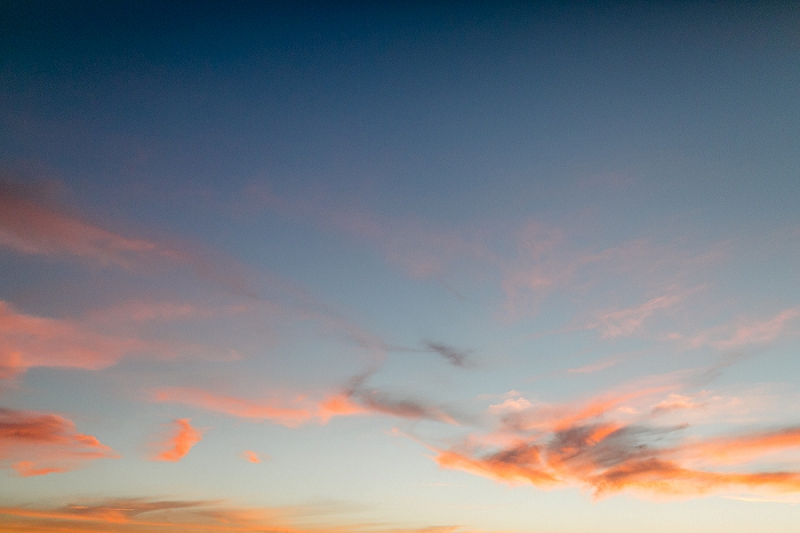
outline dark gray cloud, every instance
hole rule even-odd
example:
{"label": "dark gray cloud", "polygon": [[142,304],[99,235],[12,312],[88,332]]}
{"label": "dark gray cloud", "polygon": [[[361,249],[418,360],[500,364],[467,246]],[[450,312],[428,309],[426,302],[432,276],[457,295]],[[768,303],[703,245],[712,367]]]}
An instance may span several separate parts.
{"label": "dark gray cloud", "polygon": [[428,351],[439,354],[441,356],[450,364],[457,367],[464,368],[472,365],[469,357],[472,352],[465,351],[440,343],[429,341],[423,341]]}

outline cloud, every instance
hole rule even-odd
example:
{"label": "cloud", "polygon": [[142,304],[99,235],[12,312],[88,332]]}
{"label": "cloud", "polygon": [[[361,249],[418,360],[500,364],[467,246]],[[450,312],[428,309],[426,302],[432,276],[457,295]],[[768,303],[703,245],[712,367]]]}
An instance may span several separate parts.
{"label": "cloud", "polygon": [[772,318],[765,321],[742,321],[737,325],[734,334],[729,338],[711,343],[714,347],[721,349],[731,349],[753,344],[765,344],[773,341],[786,331],[788,324],[800,318],[800,307],[794,307],[782,311]]}
{"label": "cloud", "polygon": [[464,368],[470,365],[469,357],[470,352],[462,351],[447,345],[429,341],[424,341],[425,346],[430,350],[442,356],[447,362],[454,366]]}
{"label": "cloud", "polygon": [[253,292],[239,273],[240,268],[229,260],[220,265],[221,257],[213,260],[207,255],[193,252],[185,246],[173,246],[160,241],[139,237],[125,236],[70,213],[44,198],[42,187],[21,185],[0,180],[0,245],[22,254],[77,259],[97,266],[121,268],[132,271],[150,271],[178,266],[188,267],[200,278],[215,283],[236,294],[253,297]]}
{"label": "cloud", "polygon": [[0,245],[8,247],[20,253],[42,255],[69,255],[88,259],[103,265],[114,265],[130,269],[140,256],[159,255],[169,256],[171,251],[163,250],[155,243],[146,239],[130,238],[105,230],[74,217],[57,211],[51,207],[33,200],[33,189],[0,181]]}
{"label": "cloud", "polygon": [[685,296],[684,294],[668,294],[651,299],[639,306],[622,310],[606,311],[598,315],[599,324],[593,325],[601,331],[602,338],[613,338],[632,335],[640,328],[643,322],[657,310],[668,308],[683,300]]}
{"label": "cloud", "polygon": [[684,458],[715,464],[734,464],[748,462],[764,456],[788,450],[800,451],[800,426],[793,426],[770,431],[753,432],[748,434],[709,438],[687,443],[680,452]]}
{"label": "cloud", "polygon": [[704,346],[710,346],[722,350],[732,350],[753,345],[768,344],[785,335],[796,335],[799,331],[797,326],[792,327],[792,323],[800,319],[800,307],[793,307],[782,310],[771,318],[764,320],[740,318],[732,322],[711,328],[689,336],[676,332],[671,333],[665,336],[665,340],[674,341],[690,349],[694,349]]}
{"label": "cloud", "polygon": [[636,404],[644,404],[647,399],[675,389],[680,385],[674,383],[639,383],[621,390],[612,391],[585,400],[562,404],[552,404],[532,403],[521,397],[514,400],[514,406],[526,406],[518,409],[503,409],[505,405],[510,405],[508,400],[502,404],[489,407],[491,412],[498,415],[502,429],[513,432],[540,431],[558,431],[580,423],[595,420],[613,411],[632,412],[640,412],[641,408]]}
{"label": "cloud", "polygon": [[[34,367],[65,367],[98,370],[112,366],[125,357],[146,354],[168,359],[183,354],[203,354],[218,358],[230,356],[230,350],[217,349],[180,341],[160,341],[146,340],[132,336],[118,335],[98,332],[111,330],[107,321],[99,320],[96,325],[89,320],[59,319],[35,316],[19,312],[6,302],[0,300],[0,378],[10,379]],[[106,318],[122,325],[125,317],[114,316],[112,312]]]}
{"label": "cloud", "polygon": [[72,504],[50,509],[12,508],[0,508],[0,514],[4,515],[4,527],[12,527],[12,531],[33,530],[47,532],[63,531],[78,532],[100,531],[117,532],[144,532],[189,528],[193,531],[203,532],[220,531],[255,531],[257,527],[272,522],[269,511],[254,509],[226,507],[212,501],[155,500],[142,498],[125,498],[78,504]]}
{"label": "cloud", "polygon": [[[326,503],[284,507],[246,507],[218,501],[140,498],[116,498],[97,501],[88,501],[53,507],[0,507],[0,519],[6,532],[71,533],[152,533],[156,531],[191,531],[195,533],[261,533],[265,532],[298,533],[346,533],[356,531],[369,531],[375,533],[449,533],[459,531],[469,533],[458,526],[434,526],[418,528],[393,527],[389,524],[370,524],[358,523],[349,525],[337,519],[337,526],[324,523],[331,513],[348,513],[357,510],[347,505]],[[304,526],[297,525],[301,520]]]}
{"label": "cloud", "polygon": [[119,338],[92,332],[73,321],[39,317],[19,313],[6,302],[0,301],[0,364],[5,370],[3,374],[10,377],[31,367],[42,366],[54,366],[73,367],[96,370],[110,366],[127,354],[146,349],[148,344],[136,339]]}
{"label": "cloud", "polygon": [[[709,455],[710,450],[720,450],[718,442],[660,447],[665,435],[683,430],[683,427],[657,428],[644,426],[597,423],[575,425],[533,441],[523,441],[499,450],[489,452],[472,449],[433,449],[438,453],[433,459],[443,468],[457,469],[506,483],[528,483],[541,488],[576,486],[592,489],[596,497],[624,490],[633,490],[647,494],[681,496],[698,495],[725,489],[766,489],[780,492],[800,490],[800,471],[729,472],[712,470],[727,463],[728,458]],[[796,451],[800,444],[792,431],[742,436],[728,440],[727,444],[750,443],[760,457],[767,451],[792,449]],[[706,469],[689,468],[689,458],[695,457],[702,452]]]}
{"label": "cloud", "polygon": [[215,394],[201,389],[176,387],[156,390],[153,395],[153,400],[162,403],[169,403],[186,405],[239,418],[261,421],[268,420],[275,423],[289,427],[296,427],[314,417],[314,412],[304,407],[287,407],[275,401],[256,402],[234,397]]}
{"label": "cloud", "polygon": [[426,419],[455,425],[459,424],[454,417],[438,407],[426,404],[418,400],[410,398],[398,398],[381,391],[373,390],[364,390],[359,392],[354,396],[361,405],[370,411],[415,420]]}
{"label": "cloud", "polygon": [[[253,271],[232,258],[185,242],[129,235],[108,228],[106,224],[93,222],[55,202],[42,185],[21,185],[0,179],[0,245],[18,253],[81,261],[95,267],[115,267],[140,274],[163,275],[170,272],[183,274],[188,269],[195,278],[237,297],[244,297],[246,304],[284,320],[296,322],[311,320],[317,322],[323,329],[339,333],[379,357],[385,346],[382,340],[343,318],[295,284],[274,274]],[[165,303],[130,302],[126,305],[108,308],[109,316],[103,317],[97,313],[87,319],[98,323],[111,321],[117,317],[132,321],[176,320],[194,318],[211,318],[224,311],[183,302],[171,304]],[[13,365],[18,354],[13,350],[7,354],[0,353],[0,376],[10,377],[18,372]],[[119,349],[103,350],[107,354],[119,354]],[[119,355],[111,355],[106,359],[117,360]],[[242,310],[243,305],[227,307]],[[259,287],[255,287],[254,278],[259,280]],[[107,363],[97,363],[100,368]]]}
{"label": "cloud", "polygon": [[203,432],[192,427],[188,418],[174,420],[172,424],[172,433],[163,441],[153,445],[161,450],[152,456],[150,460],[157,461],[176,462],[181,460],[190,450],[191,448],[202,440]]}
{"label": "cloud", "polygon": [[[578,487],[591,490],[596,498],[621,491],[632,491],[649,496],[685,497],[732,490],[745,490],[753,493],[800,492],[800,469],[786,468],[785,464],[795,464],[800,450],[800,427],[795,426],[746,432],[735,435],[692,437],[687,423],[653,426],[653,420],[662,418],[663,414],[706,409],[706,403],[698,403],[697,397],[669,392],[672,387],[664,386],[600,395],[578,404],[548,405],[529,401],[517,394],[489,408],[488,413],[497,419],[499,430],[486,435],[472,434],[462,444],[447,448],[425,445],[435,452],[433,459],[441,468],[455,469],[509,484],[530,484],[539,488]],[[746,465],[741,471],[730,471],[730,465]],[[700,396],[711,402],[716,399],[704,391]],[[779,458],[778,469],[767,461],[771,458]],[[652,397],[669,393],[663,400],[654,402]],[[720,416],[713,416],[709,423],[720,422]]]}
{"label": "cloud", "polygon": [[589,325],[601,328],[606,338],[633,334],[654,311],[674,305],[695,288],[675,295],[672,291],[677,286],[683,286],[722,256],[726,243],[718,244],[709,251],[697,252],[681,248],[674,244],[658,246],[645,239],[631,240],[600,250],[576,246],[570,239],[565,229],[533,221],[516,233],[516,255],[512,257],[496,254],[492,261],[501,271],[501,286],[505,296],[503,307],[506,317],[513,320],[529,315],[537,315],[540,303],[557,290],[568,291],[577,296],[597,294],[594,289],[620,278],[630,290],[642,289],[650,293],[665,291],[665,295],[653,298],[637,308],[604,311]]}
{"label": "cloud", "polygon": [[317,415],[323,423],[327,423],[333,416],[350,416],[370,413],[367,408],[353,401],[350,393],[338,393],[328,397],[319,403]]}
{"label": "cloud", "polygon": [[695,409],[702,407],[702,404],[695,403],[695,399],[690,396],[672,393],[667,399],[663,400],[654,406],[652,412],[654,415],[678,410]]}
{"label": "cloud", "polygon": [[164,403],[182,404],[238,418],[256,421],[267,421],[293,428],[308,422],[327,423],[332,417],[371,414],[381,414],[417,420],[427,419],[456,425],[456,420],[442,409],[411,398],[394,396],[381,391],[359,387],[326,396],[321,400],[312,400],[303,395],[289,402],[278,400],[268,400],[256,401],[213,393],[202,389],[177,387],[155,390],[152,394],[153,401]]}
{"label": "cloud", "polygon": [[527,482],[540,487],[549,487],[558,483],[558,479],[542,468],[540,453],[536,446],[521,445],[514,448],[506,449],[482,458],[471,457],[468,453],[463,453],[452,450],[437,450],[438,454],[434,459],[440,467],[445,468],[462,470],[474,474],[510,483],[521,482]]}
{"label": "cloud", "polygon": [[120,456],[110,448],[100,443],[94,436],[78,433],[72,420],[53,414],[0,408],[0,464],[12,467],[20,476],[33,476],[70,471],[82,466],[87,462],[102,458],[117,458]]}
{"label": "cloud", "polygon": [[245,450],[238,455],[246,461],[257,464],[270,459],[268,455],[249,450]]}

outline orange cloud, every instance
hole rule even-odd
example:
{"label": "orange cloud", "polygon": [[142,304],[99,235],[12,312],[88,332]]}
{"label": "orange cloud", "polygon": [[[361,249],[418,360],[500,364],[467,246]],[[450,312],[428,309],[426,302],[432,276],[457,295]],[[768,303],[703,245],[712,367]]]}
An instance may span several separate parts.
{"label": "orange cloud", "polygon": [[[182,500],[157,500],[142,498],[126,498],[66,505],[52,508],[0,507],[0,521],[4,532],[71,533],[151,533],[159,531],[191,531],[195,533],[262,533],[266,531],[286,533],[351,533],[355,531],[378,533],[470,533],[459,526],[434,526],[419,528],[402,528],[387,526],[359,524],[331,526],[322,524],[313,526],[318,517],[338,509],[330,504],[275,508],[236,507],[219,502]],[[298,527],[293,522],[299,518],[309,525]]]}
{"label": "orange cloud", "polygon": [[245,450],[239,455],[244,459],[252,463],[258,464],[262,462],[262,460],[266,460],[271,459],[267,455],[256,452],[249,450]]}
{"label": "orange cloud", "polygon": [[429,419],[451,424],[457,424],[456,420],[450,415],[437,407],[428,405],[412,399],[397,399],[375,390],[365,390],[351,391],[331,395],[320,401],[313,401],[302,396],[287,406],[285,402],[270,400],[260,402],[212,393],[201,389],[174,387],[153,391],[152,399],[157,402],[187,405],[235,417],[257,421],[267,421],[293,428],[310,421],[326,423],[334,416],[349,416],[365,414],[381,414],[412,419]]}
{"label": "orange cloud", "polygon": [[680,452],[683,457],[699,460],[713,464],[730,464],[747,462],[770,454],[788,450],[800,451],[800,427],[789,427],[777,431],[761,432],[734,436],[710,438],[687,444],[681,448]]}
{"label": "orange cloud", "polygon": [[349,416],[353,415],[364,414],[368,412],[366,408],[356,403],[352,400],[350,395],[342,393],[330,396],[324,400],[319,404],[318,413],[319,418],[325,423],[333,416]]}
{"label": "orange cloud", "polygon": [[509,483],[527,482],[540,487],[549,487],[557,484],[559,480],[554,475],[543,468],[539,449],[535,446],[528,446],[522,445],[502,451],[484,458],[477,458],[451,450],[437,450],[438,454],[434,459],[440,467],[445,468],[462,470],[474,474]]}
{"label": "orange cloud", "polygon": [[312,418],[314,414],[310,409],[299,407],[284,407],[268,402],[260,403],[233,397],[214,394],[200,389],[190,388],[168,388],[159,390],[154,393],[153,398],[157,402],[187,405],[240,418],[259,420],[268,420],[289,427],[295,427]]}
{"label": "orange cloud", "polygon": [[72,421],[55,414],[13,410],[0,408],[0,464],[10,466],[22,477],[43,475],[73,470],[94,459],[120,457],[110,448],[102,444],[93,436],[78,433]]}
{"label": "orange cloud", "polygon": [[[98,370],[112,366],[127,356],[147,354],[165,358],[175,357],[180,354],[208,354],[213,357],[219,357],[223,350],[179,341],[156,341],[121,335],[97,332],[110,329],[108,323],[93,324],[89,321],[49,318],[20,313],[6,302],[0,300],[0,378],[10,379],[34,367],[65,367]],[[124,317],[111,316],[111,320],[124,323]],[[228,349],[224,357],[230,357]]]}
{"label": "orange cloud", "polygon": [[510,431],[560,431],[581,423],[597,419],[613,410],[628,408],[631,402],[638,401],[676,389],[676,384],[661,385],[611,392],[580,402],[556,405],[540,404],[533,404],[521,397],[516,399],[510,398],[503,403],[489,407],[489,412],[500,416],[500,421],[503,428]]}
{"label": "orange cloud", "polygon": [[[488,412],[499,417],[500,431],[485,436],[471,435],[462,446],[449,449],[428,446],[437,453],[433,458],[440,467],[460,470],[505,483],[528,483],[541,488],[576,486],[591,489],[597,497],[624,490],[631,490],[657,496],[688,496],[733,489],[761,492],[800,492],[800,472],[794,469],[775,471],[766,464],[754,462],[772,454],[782,453],[784,459],[796,458],[800,448],[800,428],[794,427],[731,436],[696,439],[685,438],[686,424],[663,427],[652,426],[647,422],[667,411],[704,408],[689,397],[671,393],[654,408],[621,410],[630,401],[644,399],[673,390],[671,385],[600,396],[575,406],[545,406],[534,404],[522,398],[508,398],[501,404],[491,406]],[[748,464],[744,472],[731,472],[724,467],[738,463]],[[631,419],[631,413],[641,413]]]}
{"label": "orange cloud", "polygon": [[[744,436],[734,439],[714,440],[700,444],[662,448],[653,445],[658,439],[648,437],[670,433],[673,429],[597,424],[576,426],[536,439],[520,442],[486,454],[473,449],[452,450],[436,449],[434,460],[440,467],[461,470],[497,481],[514,484],[525,482],[541,488],[573,486],[587,487],[593,490],[596,497],[624,490],[633,490],[653,495],[672,496],[698,495],[731,488],[785,492],[800,492],[800,471],[724,472],[689,468],[687,459],[701,455],[712,468],[727,462],[733,456],[745,460],[777,450],[800,447],[799,429]],[[724,446],[735,446],[741,443],[745,451],[725,453]]]}
{"label": "orange cloud", "polygon": [[119,338],[92,332],[79,324],[71,321],[40,317],[18,313],[7,303],[0,300],[0,364],[5,370],[4,375],[10,377],[31,367],[42,366],[54,366],[73,367],[96,370],[108,367],[129,353],[150,348],[145,342],[135,339]]}
{"label": "orange cloud", "polygon": [[174,432],[163,442],[156,444],[162,450],[150,458],[155,461],[159,461],[176,462],[181,460],[190,450],[195,445],[202,440],[203,432],[193,428],[190,424],[190,419],[177,419],[173,421]]}

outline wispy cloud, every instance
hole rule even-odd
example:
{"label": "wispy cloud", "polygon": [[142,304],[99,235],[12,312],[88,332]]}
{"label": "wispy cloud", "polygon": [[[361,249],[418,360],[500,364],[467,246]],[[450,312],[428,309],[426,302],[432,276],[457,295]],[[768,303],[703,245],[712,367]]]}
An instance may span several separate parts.
{"label": "wispy cloud", "polygon": [[[796,458],[800,448],[800,428],[794,426],[746,432],[732,435],[693,437],[688,424],[654,425],[654,421],[666,413],[702,410],[707,406],[692,396],[671,392],[675,387],[661,386],[621,393],[607,393],[578,404],[547,405],[525,399],[518,394],[490,408],[488,412],[498,420],[500,431],[486,435],[472,434],[459,446],[445,448],[427,446],[435,452],[434,460],[443,468],[457,469],[505,483],[528,483],[541,488],[576,486],[591,489],[596,497],[627,490],[651,496],[691,496],[730,490],[747,490],[753,493],[774,492],[800,492],[800,468],[776,468],[765,462],[770,456]],[[728,465],[745,464],[746,468],[738,472],[731,472]]]}
{"label": "wispy cloud", "polygon": [[157,461],[176,462],[181,460],[189,452],[191,448],[202,440],[203,432],[191,426],[190,419],[186,418],[184,419],[177,419],[172,422],[169,435],[162,441],[154,443],[152,445],[160,450],[151,456],[151,460]]}
{"label": "wispy cloud", "polygon": [[270,459],[268,455],[250,450],[245,450],[239,454],[240,457],[247,461],[251,463],[257,464]]}
{"label": "wispy cloud", "polygon": [[781,311],[771,318],[767,319],[738,318],[732,322],[701,331],[694,334],[686,335],[676,332],[666,335],[663,339],[676,342],[680,345],[689,348],[697,348],[703,346],[710,346],[722,350],[732,350],[749,346],[769,344],[783,336],[800,334],[800,328],[797,323],[800,318],[800,307],[791,307]]}
{"label": "wispy cloud", "polygon": [[378,390],[362,390],[355,397],[358,402],[370,411],[388,415],[411,419],[426,419],[451,424],[458,424],[455,418],[438,406],[434,406],[413,398],[405,397],[397,397]]}
{"label": "wispy cloud", "polygon": [[0,181],[0,244],[21,253],[43,255],[68,255],[88,259],[104,265],[114,265],[131,269],[140,256],[161,256],[168,257],[175,253],[168,250],[162,249],[154,242],[145,239],[125,237],[56,210],[49,206],[34,200],[32,196],[32,189]]}
{"label": "wispy cloud", "polygon": [[[517,231],[516,240],[517,248],[515,256],[497,254],[493,257],[502,275],[501,287],[505,295],[503,310],[508,318],[517,319],[537,313],[542,302],[557,290],[583,295],[597,296],[597,291],[614,281],[622,279],[630,291],[661,294],[638,306],[627,309],[613,309],[600,312],[589,325],[601,329],[605,338],[632,334],[657,310],[673,306],[696,289],[676,291],[675,287],[687,286],[694,281],[698,273],[719,262],[727,248],[727,243],[719,243],[708,250],[696,251],[681,247],[680,242],[658,246],[646,239],[629,240],[600,250],[577,245],[565,228],[532,222]],[[588,301],[593,307],[597,301]]]}
{"label": "wispy cloud", "polygon": [[108,320],[113,320],[118,324],[125,323],[125,317],[114,317],[109,315],[93,324],[91,320],[60,319],[36,316],[19,312],[7,302],[0,301],[0,378],[12,378],[33,367],[66,367],[96,370],[110,367],[125,357],[145,355],[158,358],[173,358],[180,355],[197,354],[219,358],[230,358],[230,350],[204,346],[183,341],[150,340],[122,334],[117,335],[100,332],[109,329]]}
{"label": "wispy cloud", "polygon": [[[435,278],[442,281],[467,264],[481,272],[476,281],[495,283],[503,295],[500,315],[506,319],[515,320],[537,314],[540,304],[556,291],[568,291],[574,294],[586,294],[613,279],[623,277],[629,285],[644,293],[666,292],[687,284],[700,272],[719,261],[730,244],[723,242],[698,251],[683,248],[680,241],[659,245],[647,239],[630,240],[602,249],[577,244],[568,228],[535,220],[524,221],[517,229],[509,231],[507,226],[471,232],[438,226],[414,216],[391,218],[349,205],[347,209],[334,206],[330,200],[311,194],[298,199],[282,196],[255,184],[246,191],[248,209],[265,208],[287,216],[311,222],[319,228],[354,236],[377,247],[391,264],[400,265],[409,276],[416,278]],[[669,292],[634,308],[607,310],[596,318],[605,338],[632,334],[655,311],[676,305],[686,294]]]}
{"label": "wispy cloud", "polygon": [[161,389],[154,392],[152,399],[157,402],[187,405],[205,410],[239,418],[257,421],[268,421],[289,427],[295,427],[311,419],[315,414],[311,409],[298,405],[288,406],[278,401],[270,401],[258,402],[235,397],[216,394],[198,388],[181,388],[175,387]]}
{"label": "wispy cloud", "polygon": [[438,354],[446,360],[450,364],[454,366],[464,368],[470,366],[471,363],[469,358],[471,353],[467,351],[457,349],[451,346],[445,344],[429,341],[423,341],[428,350]]}
{"label": "wispy cloud", "polygon": [[41,188],[0,181],[0,245],[23,254],[77,259],[95,265],[106,267],[116,267],[132,271],[148,272],[178,266],[188,267],[197,277],[211,282],[239,295],[253,296],[253,291],[240,273],[241,269],[229,260],[220,264],[221,258],[211,259],[208,254],[199,254],[192,251],[189,246],[175,246],[159,240],[137,236],[126,236],[72,213],[43,197]]}
{"label": "wispy cloud", "polygon": [[639,330],[645,320],[653,315],[655,311],[668,308],[673,306],[685,298],[685,294],[666,294],[651,299],[640,305],[632,308],[604,311],[598,315],[598,323],[592,326],[599,330],[603,338],[614,338],[622,336],[629,336]]}
{"label": "wispy cloud", "polygon": [[[152,533],[156,531],[190,531],[200,533],[261,533],[265,531],[287,533],[346,533],[358,531],[370,533],[470,533],[459,526],[442,525],[412,528],[383,524],[355,523],[342,525],[342,519],[335,520],[338,525],[326,524],[323,520],[332,513],[347,513],[353,510],[342,504],[337,505],[325,504],[287,507],[247,507],[219,501],[142,498],[119,498],[68,504],[57,507],[0,507],[0,515],[4,531],[23,532],[35,531],[43,533],[96,533],[100,531],[111,533]],[[301,521],[307,525],[298,525]]]}
{"label": "wispy cloud", "polygon": [[93,436],[77,432],[75,425],[72,421],[56,414],[14,410],[0,408],[0,462],[7,467],[11,466],[20,476],[33,476],[70,471],[82,466],[87,462],[102,458],[115,458],[120,457],[110,448],[102,444]]}
{"label": "wispy cloud", "polygon": [[257,422],[266,421],[293,428],[308,422],[327,423],[332,417],[371,414],[380,414],[416,420],[427,419],[456,425],[456,419],[441,408],[410,397],[398,396],[382,391],[358,386],[341,392],[325,395],[321,400],[314,400],[304,395],[300,395],[289,401],[278,399],[256,401],[214,393],[202,389],[177,387],[154,390],[151,397],[155,402],[187,405],[208,411]]}
{"label": "wispy cloud", "polygon": [[[188,302],[129,302],[110,307],[105,315],[98,312],[89,318],[98,322],[118,318],[130,321],[142,321],[208,318],[246,307],[253,313],[265,313],[289,322],[313,321],[323,330],[334,332],[370,351],[374,357],[380,357],[386,345],[381,339],[348,320],[290,280],[269,272],[257,272],[227,256],[174,238],[169,240],[123,234],[100,222],[94,222],[55,202],[39,187],[0,181],[0,245],[19,253],[62,259],[76,259],[99,267],[115,267],[156,278],[190,271],[190,277],[206,288],[219,289],[240,300],[220,309]],[[114,354],[117,350],[102,350]]]}

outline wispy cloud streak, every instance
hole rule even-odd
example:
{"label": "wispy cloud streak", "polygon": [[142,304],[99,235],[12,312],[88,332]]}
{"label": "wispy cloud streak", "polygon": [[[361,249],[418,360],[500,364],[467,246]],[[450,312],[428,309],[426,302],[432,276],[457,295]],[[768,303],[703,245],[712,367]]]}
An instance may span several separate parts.
{"label": "wispy cloud streak", "polygon": [[182,341],[149,340],[130,335],[105,333],[100,331],[110,331],[109,320],[118,325],[126,323],[126,316],[101,315],[102,319],[86,319],[82,320],[49,318],[22,313],[6,302],[0,300],[0,378],[12,378],[34,367],[65,367],[98,370],[112,366],[125,357],[143,355],[164,359],[173,358],[182,355],[197,354],[219,358],[229,358],[231,351]]}
{"label": "wispy cloud streak", "polygon": [[[98,501],[89,501],[48,508],[14,507],[0,507],[0,519],[4,531],[52,533],[96,533],[100,531],[108,533],[151,533],[163,531],[190,531],[200,533],[261,533],[265,532],[298,533],[347,533],[357,531],[368,533],[470,533],[459,526],[435,526],[419,528],[392,527],[388,524],[369,524],[359,523],[342,525],[314,524],[320,515],[334,512],[343,513],[351,510],[343,506],[327,504],[286,507],[238,507],[226,502],[195,500],[169,500],[149,498],[118,498]],[[297,525],[300,519],[305,523],[304,527]]]}
{"label": "wispy cloud streak", "polygon": [[213,260],[206,254],[195,253],[187,246],[174,246],[155,239],[125,236],[58,207],[52,202],[43,200],[40,188],[0,181],[0,245],[22,254],[78,259],[97,266],[122,268],[126,270],[145,272],[179,266],[188,267],[197,277],[211,282],[235,294],[253,297],[254,293],[243,277],[229,260],[223,269],[218,260]]}
{"label": "wispy cloud streak", "polygon": [[358,386],[335,394],[330,394],[319,400],[313,400],[302,395],[292,401],[274,400],[255,401],[242,398],[217,394],[202,389],[177,387],[154,390],[151,397],[153,401],[164,403],[182,404],[234,417],[258,422],[267,421],[293,428],[309,422],[326,423],[333,417],[372,414],[380,414],[416,420],[427,419],[450,424],[457,424],[455,418],[440,408],[412,398],[395,396],[381,391]]}
{"label": "wispy cloud streak", "polygon": [[470,365],[469,357],[470,353],[444,344],[425,340],[424,345],[431,351],[438,354],[450,364],[454,366],[464,368]]}
{"label": "wispy cloud streak", "polygon": [[75,425],[71,420],[55,414],[5,409],[0,408],[0,463],[11,467],[23,477],[70,471],[80,467],[90,461],[102,458],[115,458],[120,457],[112,449],[101,443],[93,436],[77,432]]}
{"label": "wispy cloud streak", "polygon": [[739,318],[734,321],[689,335],[674,332],[664,336],[665,340],[673,341],[688,348],[698,348],[704,346],[709,346],[722,350],[733,350],[751,346],[765,345],[775,341],[781,337],[800,333],[797,322],[800,317],[800,307],[790,307],[779,312],[771,318],[766,319]]}
{"label": "wispy cloud streak", "polygon": [[30,191],[18,185],[0,182],[0,244],[21,253],[43,255],[70,255],[92,260],[104,265],[114,265],[131,269],[138,257],[150,255],[171,256],[174,252],[161,249],[153,242],[145,239],[129,238],[101,228],[69,215],[57,211],[33,199]]}

